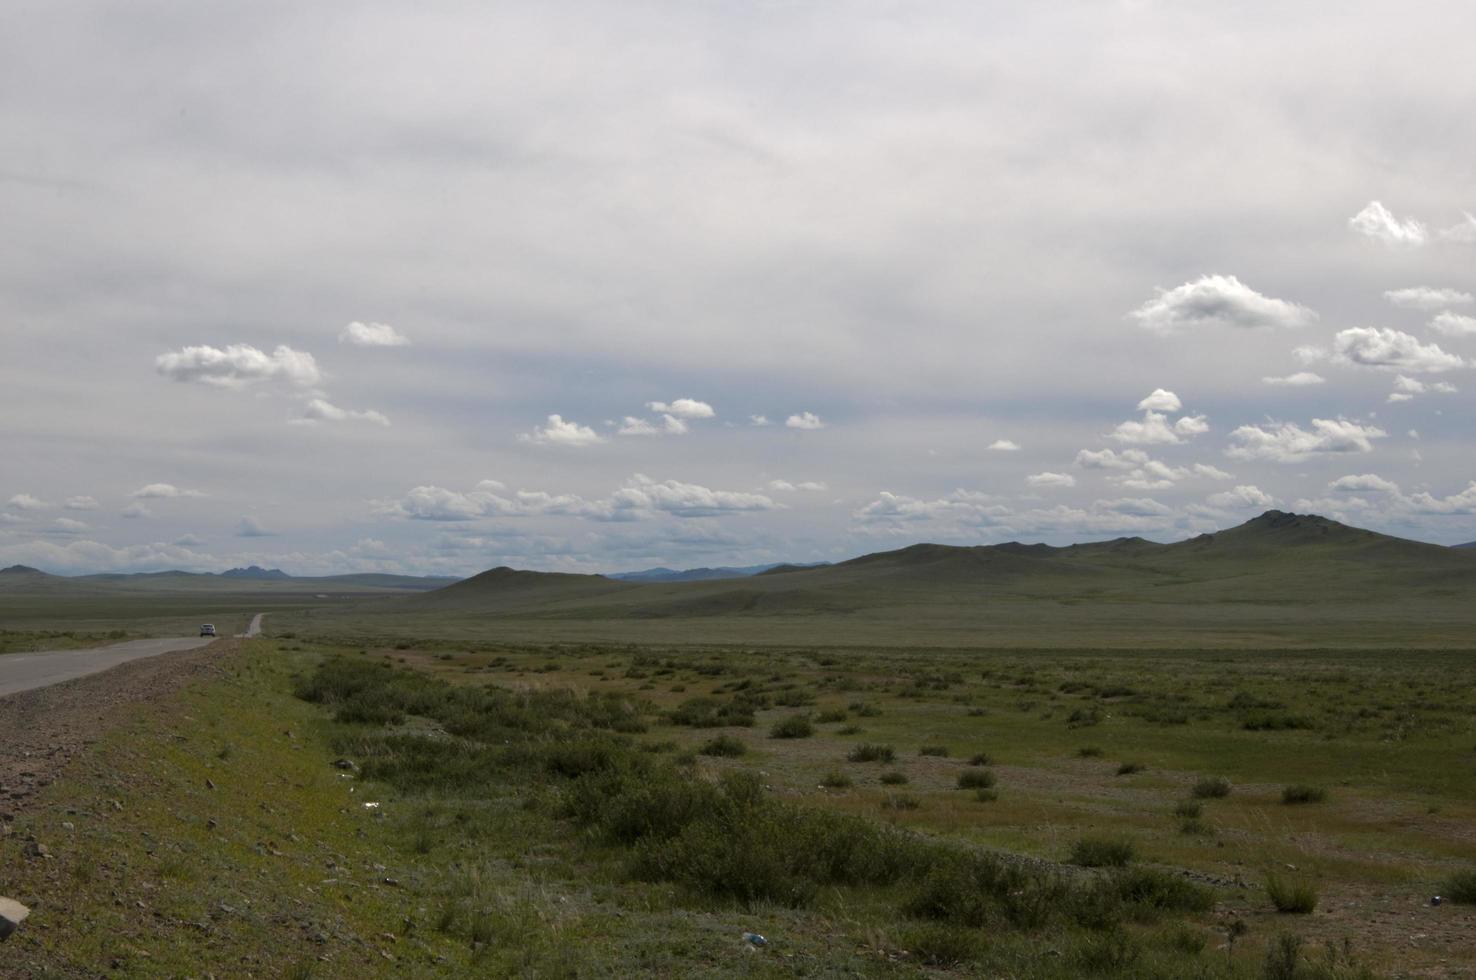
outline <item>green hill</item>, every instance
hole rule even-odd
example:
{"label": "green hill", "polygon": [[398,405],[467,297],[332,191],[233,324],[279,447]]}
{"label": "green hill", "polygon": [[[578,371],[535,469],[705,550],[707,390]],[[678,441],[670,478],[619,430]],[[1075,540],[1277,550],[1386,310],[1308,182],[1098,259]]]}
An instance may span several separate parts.
{"label": "green hill", "polygon": [[1019,543],[966,547],[923,543],[816,568],[781,567],[737,581],[631,583],[590,576],[493,569],[454,586],[367,609],[363,629],[378,629],[379,611],[403,621],[399,629],[544,640],[742,644],[1129,645],[1476,645],[1476,552],[1411,541],[1348,526],[1319,516],[1269,512],[1236,527],[1167,545],[1131,537],[1059,547]]}

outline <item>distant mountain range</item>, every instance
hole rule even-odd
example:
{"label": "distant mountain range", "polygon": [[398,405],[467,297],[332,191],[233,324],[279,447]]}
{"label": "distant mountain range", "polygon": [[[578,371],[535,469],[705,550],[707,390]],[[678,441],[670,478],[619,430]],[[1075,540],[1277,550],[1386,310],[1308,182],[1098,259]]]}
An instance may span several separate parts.
{"label": "distant mountain range", "polygon": [[706,581],[749,577],[769,572],[777,568],[798,568],[821,567],[830,563],[821,562],[806,564],[783,564],[775,563],[737,567],[704,567],[682,570],[659,567],[630,572],[608,573],[604,577],[627,582],[671,582]]}
{"label": "distant mountain range", "polygon": [[422,592],[442,588],[460,580],[453,577],[425,577],[369,573],[328,576],[293,576],[278,569],[265,569],[258,566],[235,568],[219,573],[196,573],[177,570],[136,573],[107,573],[77,576],[58,576],[25,565],[16,565],[0,570],[0,592],[96,593],[114,591],[187,592],[267,591],[272,592]]}
{"label": "distant mountain range", "polygon": [[[497,569],[381,607],[382,613],[408,623],[425,614],[428,629],[449,621],[534,640],[727,643],[1015,645],[1254,644],[1353,645],[1471,644],[1476,636],[1476,550],[1415,542],[1345,525],[1323,517],[1271,511],[1235,527],[1168,544],[1130,537],[1058,547],[1014,542],[968,547],[924,543],[817,567],[776,566],[749,575],[687,579],[638,579]],[[364,630],[381,611],[367,607],[353,613]]]}
{"label": "distant mountain range", "polygon": [[1476,549],[1476,542],[1471,542],[1463,544],[1453,546],[1453,547],[1463,549]]}

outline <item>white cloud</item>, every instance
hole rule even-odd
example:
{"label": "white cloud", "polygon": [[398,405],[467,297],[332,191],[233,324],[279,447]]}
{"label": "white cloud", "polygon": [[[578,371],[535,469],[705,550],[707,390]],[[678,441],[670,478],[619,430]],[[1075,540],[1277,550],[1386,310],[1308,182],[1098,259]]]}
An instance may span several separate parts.
{"label": "white cloud", "polygon": [[1438,314],[1429,322],[1429,327],[1439,333],[1452,337],[1471,337],[1476,336],[1476,317],[1458,314],[1447,311]]}
{"label": "white cloud", "polygon": [[1112,500],[1098,500],[1093,503],[1093,508],[1099,511],[1139,517],[1164,517],[1173,513],[1172,508],[1152,498],[1124,498]]}
{"label": "white cloud", "polygon": [[774,491],[789,492],[824,492],[828,486],[822,482],[809,481],[794,483],[784,480],[774,480],[769,482],[767,488]]}
{"label": "white cloud", "polygon": [[376,506],[377,513],[417,520],[458,522],[490,517],[523,517],[547,514],[589,516],[607,512],[609,508],[595,505],[576,495],[555,495],[540,491],[519,491],[510,495],[505,493],[506,485],[494,480],[483,480],[471,491],[459,492],[432,485],[414,487],[400,500]]}
{"label": "white cloud", "polygon": [[153,513],[147,506],[140,502],[134,502],[124,507],[120,512],[120,516],[127,519],[135,519],[152,517]]}
{"label": "white cloud", "polygon": [[971,526],[986,525],[1010,511],[987,495],[960,489],[946,497],[928,500],[882,491],[876,499],[853,512],[853,518],[864,524],[897,526],[925,521],[949,521]]}
{"label": "white cloud", "polygon": [[1209,428],[1205,416],[1184,416],[1171,425],[1166,416],[1157,412],[1147,411],[1142,420],[1129,420],[1121,423],[1107,436],[1122,443],[1142,445],[1165,444],[1178,444],[1184,440],[1207,432]]}
{"label": "white cloud", "polygon": [[1325,378],[1313,372],[1304,371],[1281,377],[1269,376],[1261,378],[1264,384],[1276,386],[1291,386],[1295,387],[1317,385],[1325,383]]}
{"label": "white cloud", "polygon": [[689,424],[681,418],[670,414],[663,414],[663,429],[665,433],[673,435],[683,435],[689,432]]}
{"label": "white cloud", "polygon": [[1328,484],[1328,489],[1335,492],[1348,493],[1382,493],[1397,494],[1401,492],[1399,486],[1395,483],[1375,474],[1362,474],[1360,475],[1349,475],[1336,479]]}
{"label": "white cloud", "polygon": [[719,516],[736,513],[774,510],[780,506],[771,498],[762,494],[715,490],[695,484],[685,483],[674,480],[656,481],[642,474],[636,474],[619,490],[612,495],[611,503],[615,511],[660,511],[679,517],[700,517]]}
{"label": "white cloud", "polygon": [[389,324],[374,322],[367,323],[355,321],[349,323],[338,336],[340,343],[347,343],[358,346],[379,347],[409,346],[411,341]]}
{"label": "white cloud", "polygon": [[1438,236],[1442,240],[1466,244],[1476,243],[1476,215],[1466,212],[1460,222],[1439,231]]}
{"label": "white cloud", "polygon": [[1152,411],[1170,413],[1181,411],[1182,403],[1176,394],[1160,387],[1138,403],[1137,409],[1141,411]]}
{"label": "white cloud", "polygon": [[6,512],[0,512],[0,524],[17,524],[26,522],[24,517]]}
{"label": "white cloud", "polygon": [[1349,219],[1349,226],[1358,233],[1390,245],[1414,247],[1425,244],[1429,237],[1428,227],[1414,219],[1401,221],[1377,200],[1370,202],[1356,215]]}
{"label": "white cloud", "polygon": [[0,565],[23,563],[56,573],[78,574],[111,571],[161,570],[178,568],[201,571],[221,567],[218,559],[179,547],[162,543],[147,544],[118,548],[88,539],[68,540],[32,540],[0,547]]}
{"label": "white cloud", "polygon": [[1240,328],[1295,328],[1311,323],[1317,318],[1313,311],[1296,303],[1268,297],[1245,285],[1236,276],[1206,275],[1170,290],[1162,291],[1130,314],[1143,327],[1159,334],[1171,334],[1185,328],[1228,326]]}
{"label": "white cloud", "polygon": [[1418,492],[1407,497],[1407,506],[1416,513],[1434,515],[1476,514],[1476,481],[1472,481],[1462,492],[1439,499],[1427,492]]}
{"label": "white cloud", "polygon": [[157,372],[178,382],[198,382],[221,387],[235,388],[266,381],[282,381],[302,388],[318,385],[322,376],[311,354],[280,345],[269,355],[250,345],[236,344],[222,349],[209,346],[190,346],[158,356],[155,361]]}
{"label": "white cloud", "polygon": [[248,515],[241,518],[238,525],[237,536],[250,538],[271,536],[275,533],[266,528],[260,520],[253,516]]}
{"label": "white cloud", "polygon": [[667,414],[682,419],[694,420],[711,418],[715,416],[715,411],[708,403],[688,398],[679,398],[670,403],[655,401],[647,403],[647,407],[652,411],[659,414]]}
{"label": "white cloud", "polygon": [[96,510],[99,506],[98,501],[92,496],[75,496],[67,498],[63,505],[65,509],[77,511],[85,511]]}
{"label": "white cloud", "polygon": [[1067,488],[1075,486],[1076,482],[1075,478],[1069,474],[1051,472],[1047,471],[1031,475],[1026,478],[1027,484],[1033,487],[1046,488]]}
{"label": "white cloud", "polygon": [[1331,420],[1312,419],[1310,432],[1293,423],[1272,423],[1242,426],[1230,433],[1230,439],[1235,445],[1225,451],[1230,457],[1250,460],[1261,459],[1284,463],[1300,462],[1320,456],[1373,451],[1372,440],[1388,436],[1383,430],[1344,419]]}
{"label": "white cloud", "polygon": [[1207,502],[1214,507],[1226,509],[1257,508],[1268,508],[1275,504],[1275,499],[1254,485],[1238,485],[1234,489],[1214,494],[1207,498]]}
{"label": "white cloud", "polygon": [[766,416],[759,414],[749,415],[749,420],[751,425],[760,427],[764,426],[768,426],[772,424],[770,420]]}
{"label": "white cloud", "polygon": [[1472,294],[1452,288],[1437,288],[1422,286],[1384,291],[1384,297],[1395,306],[1429,312],[1448,308],[1452,306],[1469,304],[1473,302]]}
{"label": "white cloud", "polygon": [[52,526],[54,532],[64,534],[77,534],[90,529],[90,525],[84,522],[68,518],[57,518],[54,522]]}
{"label": "white cloud", "polygon": [[52,504],[26,493],[19,493],[9,498],[8,505],[23,511],[31,511],[49,508]]}
{"label": "white cloud", "polygon": [[187,533],[175,539],[172,543],[177,546],[182,547],[197,547],[205,543],[203,539],[192,533]]}
{"label": "white cloud", "polygon": [[1012,440],[1006,439],[997,439],[986,448],[993,451],[1000,451],[1011,452],[1020,450],[1021,446]]}
{"label": "white cloud", "polygon": [[313,398],[306,404],[302,416],[291,421],[295,424],[314,424],[318,422],[363,421],[386,427],[392,424],[386,416],[376,410],[353,410],[340,408],[321,398]]}
{"label": "white cloud", "polygon": [[1190,438],[1207,433],[1209,429],[1206,416],[1202,415],[1180,417],[1174,425],[1174,433],[1183,437]]}
{"label": "white cloud", "polygon": [[190,489],[182,489],[167,483],[154,483],[146,485],[131,493],[130,497],[137,499],[195,498],[208,496],[201,491]]}
{"label": "white cloud", "polygon": [[654,436],[659,434],[659,430],[647,420],[631,416],[625,416],[617,431],[618,436]]}
{"label": "white cloud", "polygon": [[1314,345],[1301,345],[1294,348],[1292,353],[1302,364],[1309,365],[1328,360],[1332,356],[1328,349]]}
{"label": "white cloud", "polygon": [[1233,475],[1212,465],[1200,463],[1195,463],[1192,468],[1197,475],[1203,476],[1211,479],[1222,480],[1226,480],[1233,479]]}
{"label": "white cloud", "polygon": [[552,414],[547,417],[547,425],[535,429],[532,433],[520,434],[517,439],[521,442],[579,447],[600,443],[606,441],[592,429],[572,421],[566,421],[558,414]]}
{"label": "white cloud", "polygon": [[1082,449],[1076,456],[1075,464],[1085,469],[1100,469],[1113,470],[1132,469],[1141,466],[1150,460],[1144,451],[1131,449],[1118,453],[1111,449],[1105,449],[1094,451]]}
{"label": "white cloud", "polygon": [[1444,382],[1423,382],[1400,374],[1395,381],[1394,390],[1388,397],[1388,403],[1397,403],[1411,401],[1415,396],[1428,393],[1451,394],[1457,393],[1458,389],[1452,384]]}
{"label": "white cloud", "polygon": [[816,430],[826,427],[820,417],[810,412],[806,411],[801,413],[789,416],[784,424],[791,429]]}
{"label": "white cloud", "polygon": [[1457,369],[1466,365],[1460,356],[1443,351],[1437,344],[1422,344],[1412,335],[1390,328],[1350,328],[1336,333],[1334,340],[1334,350],[1339,359],[1346,363],[1381,369],[1408,371],[1414,373],[1431,373]]}

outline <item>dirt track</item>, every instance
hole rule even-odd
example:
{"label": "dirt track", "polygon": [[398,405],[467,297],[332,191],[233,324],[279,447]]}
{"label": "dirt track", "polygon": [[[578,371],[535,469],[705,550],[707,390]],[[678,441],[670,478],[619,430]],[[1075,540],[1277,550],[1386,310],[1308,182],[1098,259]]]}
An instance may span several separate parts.
{"label": "dirt track", "polygon": [[9,821],[34,793],[51,782],[70,759],[119,721],[132,706],[169,696],[188,680],[218,673],[223,662],[240,650],[241,640],[223,639],[200,649],[133,660],[104,671],[57,684],[0,697],[0,821]]}

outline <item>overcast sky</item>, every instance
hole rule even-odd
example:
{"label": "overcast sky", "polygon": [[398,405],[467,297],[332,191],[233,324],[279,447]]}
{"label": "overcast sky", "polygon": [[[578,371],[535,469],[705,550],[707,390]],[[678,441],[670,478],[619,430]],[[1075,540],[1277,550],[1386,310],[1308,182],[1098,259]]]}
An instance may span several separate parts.
{"label": "overcast sky", "polygon": [[1275,506],[1446,544],[1476,539],[1476,217],[1471,3],[866,2],[380,3],[22,3],[0,14],[0,557],[62,573],[267,565],[302,574],[360,571],[468,573],[496,565],[586,571],[835,559],[916,542],[1072,541],[1135,534],[1166,541],[1237,523]]}

